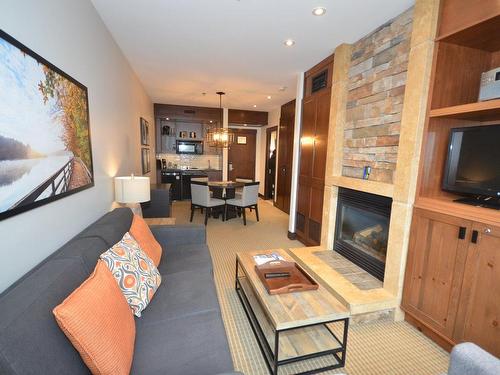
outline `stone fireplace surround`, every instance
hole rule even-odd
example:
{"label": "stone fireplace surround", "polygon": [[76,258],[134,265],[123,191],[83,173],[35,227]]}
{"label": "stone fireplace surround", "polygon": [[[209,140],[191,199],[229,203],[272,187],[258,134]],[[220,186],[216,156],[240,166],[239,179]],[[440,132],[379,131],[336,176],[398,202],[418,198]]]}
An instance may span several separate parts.
{"label": "stone fireplace surround", "polygon": [[[295,259],[317,278],[350,309],[354,322],[365,321],[367,317],[389,317],[396,320],[403,320],[404,314],[400,308],[404,274],[413,206],[417,182],[417,173],[426,112],[439,3],[431,0],[416,0],[413,12],[413,18],[406,84],[402,106],[399,142],[392,181],[365,180],[349,176],[345,176],[343,172],[346,114],[349,86],[349,70],[351,66],[353,47],[347,44],[340,45],[335,50],[326,171],[321,246],[289,249]],[[386,265],[383,284],[363,289],[356,285],[357,281],[345,274],[330,262],[323,260],[321,254],[326,250],[333,248],[336,222],[339,187],[343,187],[384,196],[392,198]],[[356,274],[356,269],[351,269],[352,273]]]}

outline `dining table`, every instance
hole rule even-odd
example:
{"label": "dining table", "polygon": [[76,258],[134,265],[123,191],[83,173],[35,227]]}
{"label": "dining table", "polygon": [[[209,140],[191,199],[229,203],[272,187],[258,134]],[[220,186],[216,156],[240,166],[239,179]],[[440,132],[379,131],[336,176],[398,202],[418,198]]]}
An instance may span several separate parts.
{"label": "dining table", "polygon": [[[216,198],[226,200],[235,198],[236,188],[244,187],[245,183],[244,182],[228,181],[210,181],[206,184],[208,184],[209,188],[213,193],[213,197]],[[226,208],[226,220],[228,220],[237,217],[238,213],[235,207]],[[224,207],[219,209],[213,209],[213,217],[217,219],[220,215],[224,215],[223,211]]]}

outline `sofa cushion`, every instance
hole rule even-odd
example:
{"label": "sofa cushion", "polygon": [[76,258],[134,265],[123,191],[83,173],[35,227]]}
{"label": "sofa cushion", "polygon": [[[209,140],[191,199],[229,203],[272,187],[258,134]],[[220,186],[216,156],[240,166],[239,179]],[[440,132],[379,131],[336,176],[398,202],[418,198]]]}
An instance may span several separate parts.
{"label": "sofa cushion", "polygon": [[142,250],[151,258],[157,267],[159,263],[162,255],[162,249],[160,245],[156,240],[151,231],[148,225],[143,218],[137,215],[134,215],[133,221],[129,231],[130,233],[140,245]]}
{"label": "sofa cushion", "polygon": [[136,323],[139,330],[144,325],[155,324],[164,320],[193,314],[206,311],[212,311],[219,310],[219,306],[216,292],[212,276],[207,272],[193,272],[185,271],[164,275],[163,278],[163,284],[157,291],[154,298],[151,302],[147,309],[143,311],[143,315],[141,319],[136,319]]}
{"label": "sofa cushion", "polygon": [[209,250],[207,244],[192,244],[188,245],[177,245],[163,249],[163,255],[159,265],[158,269],[162,275],[172,273],[185,271],[202,272],[212,273],[212,262]]}
{"label": "sofa cushion", "polygon": [[94,374],[120,374],[127,375],[130,371],[134,351],[135,331],[135,324],[133,316],[125,299],[113,276],[104,262],[99,261],[91,275],[59,305],[54,308],[53,312],[59,326],[80,354],[84,362]]}
{"label": "sofa cushion", "polygon": [[203,374],[215,374],[233,371],[233,366],[221,317],[219,311],[210,311],[183,317],[161,321],[157,324],[146,325],[137,330],[135,351],[131,374],[149,375],[166,374],[198,375]]}
{"label": "sofa cushion", "polygon": [[64,259],[52,259],[28,274],[12,287],[7,290],[0,298],[0,374],[88,374],[89,371],[72,345],[58,326],[52,313],[52,309],[62,301],[88,277],[83,261],[79,258],[68,258]]}
{"label": "sofa cushion", "polygon": [[128,304],[136,316],[140,317],[143,310],[148,306],[161,282],[161,276],[153,262],[139,246],[135,239],[127,232],[120,241],[100,256],[112,274],[116,281]]}
{"label": "sofa cushion", "polygon": [[88,276],[94,270],[100,255],[106,251],[109,247],[104,240],[98,237],[92,237],[84,238],[76,237],[61,248],[56,254],[55,258],[79,257],[83,260]]}
{"label": "sofa cushion", "polygon": [[129,231],[132,223],[133,213],[129,208],[117,208],[110,212],[109,212],[81,232],[78,236],[79,238],[88,237],[100,237],[108,246],[108,248],[119,242],[125,233]]}

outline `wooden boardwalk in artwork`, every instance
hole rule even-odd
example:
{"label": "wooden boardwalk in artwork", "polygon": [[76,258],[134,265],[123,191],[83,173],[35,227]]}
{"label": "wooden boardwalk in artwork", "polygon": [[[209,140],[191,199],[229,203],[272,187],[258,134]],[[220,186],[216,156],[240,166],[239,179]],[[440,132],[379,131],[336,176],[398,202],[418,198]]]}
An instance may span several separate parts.
{"label": "wooden boardwalk in artwork", "polygon": [[61,194],[88,184],[92,182],[92,177],[91,173],[83,162],[79,157],[73,157],[66,163],[62,167],[33,190],[13,205],[11,209],[16,207],[25,205],[34,202],[43,194],[48,190],[50,191],[48,197],[50,197]]}

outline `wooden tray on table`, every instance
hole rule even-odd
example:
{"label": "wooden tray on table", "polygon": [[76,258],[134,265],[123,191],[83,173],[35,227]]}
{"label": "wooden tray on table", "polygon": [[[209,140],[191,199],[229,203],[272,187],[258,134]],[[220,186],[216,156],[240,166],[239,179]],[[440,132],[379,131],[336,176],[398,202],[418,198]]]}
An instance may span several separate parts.
{"label": "wooden tray on table", "polygon": [[317,290],[319,286],[297,263],[293,262],[278,260],[274,260],[263,264],[255,266],[255,270],[266,289],[270,295],[280,294],[305,291]]}

